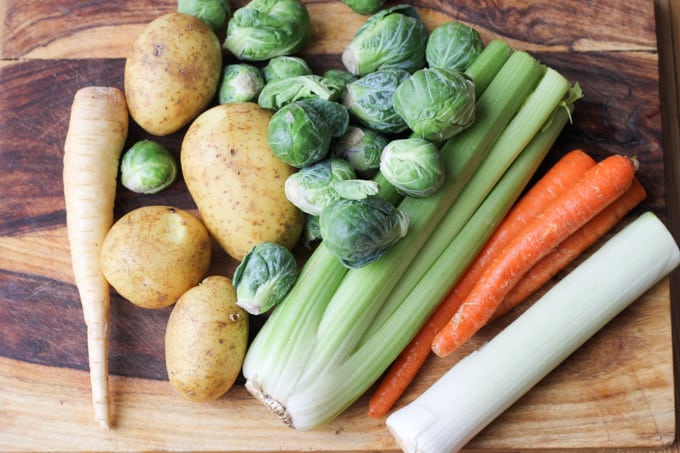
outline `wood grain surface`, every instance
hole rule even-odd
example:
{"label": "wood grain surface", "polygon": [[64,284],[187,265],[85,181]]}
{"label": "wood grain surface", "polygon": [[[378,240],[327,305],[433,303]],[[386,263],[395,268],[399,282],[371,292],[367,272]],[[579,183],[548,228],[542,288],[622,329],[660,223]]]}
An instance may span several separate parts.
{"label": "wood grain surface", "polygon": [[[398,449],[381,420],[367,418],[365,396],[336,420],[318,431],[300,433],[285,427],[242,389],[241,382],[224,397],[209,404],[188,403],[173,392],[167,381],[163,356],[163,336],[169,310],[141,310],[114,294],[111,317],[111,383],[117,427],[105,433],[92,422],[84,322],[70,268],[61,179],[63,145],[72,95],[82,86],[100,84],[122,87],[124,58],[134,38],[151,19],[175,8],[175,1],[36,1],[0,0],[3,28],[0,37],[0,395],[0,449],[27,451],[93,451],[187,450],[196,451],[385,451]],[[672,25],[669,17],[661,31],[655,27],[655,9],[669,12],[669,2],[636,1],[468,1],[414,1],[429,28],[452,18],[474,25],[486,40],[500,38],[530,53],[582,86],[585,96],[539,173],[571,148],[579,147],[599,158],[614,152],[637,157],[641,163],[639,177],[650,196],[634,214],[650,209],[668,220],[668,150],[663,149],[670,140],[666,118],[662,126],[657,35]],[[676,425],[673,375],[670,283],[667,278],[625,311],[470,443],[469,448],[498,451],[531,449],[674,448]],[[340,2],[308,1],[314,29],[308,46],[301,52],[315,71],[343,67],[339,56],[365,18],[352,13]],[[195,206],[181,180],[159,195],[143,196],[119,189],[115,209],[116,217],[147,204],[170,204],[193,211]],[[413,399],[464,354],[475,348],[509,322],[516,313],[488,327],[456,357],[430,361],[400,405]],[[231,275],[236,264],[216,247],[211,272]],[[160,140],[177,156],[183,131]],[[151,137],[133,124],[127,142]],[[246,2],[231,2],[234,9]]]}

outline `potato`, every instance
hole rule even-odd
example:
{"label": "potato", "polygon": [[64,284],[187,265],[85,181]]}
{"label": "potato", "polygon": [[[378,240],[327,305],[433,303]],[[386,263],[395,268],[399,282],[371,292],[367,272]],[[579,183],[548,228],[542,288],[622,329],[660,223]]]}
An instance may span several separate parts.
{"label": "potato", "polygon": [[222,53],[220,44],[214,32],[202,21],[190,15],[173,12],[161,16],[149,23],[135,41],[126,61],[124,73],[124,84],[127,103],[132,118],[146,131],[157,136],[164,136],[177,131],[187,124],[208,106],[215,94],[221,77],[222,61]]}
{"label": "potato", "polygon": [[286,198],[284,187],[285,181],[295,170],[272,154],[267,142],[267,132],[271,112],[253,103],[245,102],[219,105],[211,108],[196,118],[186,132],[181,148],[181,166],[187,187],[196,204],[206,226],[216,240],[231,257],[241,260],[252,247],[263,242],[275,242],[292,249],[298,239],[304,222],[303,213]]}
{"label": "potato", "polygon": [[236,292],[231,280],[223,276],[213,275],[205,279],[197,286],[187,291],[173,308],[168,321],[165,338],[165,352],[166,366],[169,380],[174,389],[186,398],[193,401],[209,401],[221,396],[231,388],[239,375],[246,351],[248,338],[248,313],[236,305]]}
{"label": "potato", "polygon": [[168,206],[145,206],[129,212],[115,223],[105,237],[100,254],[100,266],[105,277],[119,294],[134,304],[146,308],[162,308],[175,303],[180,296],[190,288],[198,284],[208,271],[211,255],[211,242],[209,234],[204,225],[193,215],[180,209]]}

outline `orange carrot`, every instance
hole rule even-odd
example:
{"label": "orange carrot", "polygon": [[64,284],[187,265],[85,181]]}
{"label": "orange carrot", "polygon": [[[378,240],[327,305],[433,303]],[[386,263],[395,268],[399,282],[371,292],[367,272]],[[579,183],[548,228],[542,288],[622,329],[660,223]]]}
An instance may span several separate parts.
{"label": "orange carrot", "polygon": [[499,253],[485,270],[462,304],[443,329],[438,332],[432,343],[432,351],[439,356],[446,356],[455,350],[486,324],[510,290],[530,268],[570,235],[581,227],[622,194],[632,183],[636,169],[635,161],[620,155],[613,155],[600,162],[590,169],[564,193],[558,197],[540,214],[535,218]]}
{"label": "orange carrot", "polygon": [[73,273],[81,301],[87,330],[88,353],[95,420],[104,428],[110,427],[110,399],[108,385],[108,345],[109,295],[110,287],[99,267],[99,254],[101,245],[113,222],[113,212],[119,160],[128,132],[128,112],[124,94],[118,89],[111,87],[84,87],[77,91],[74,97],[64,148],[63,175],[67,233],[69,241]]}
{"label": "orange carrot", "polygon": [[501,316],[529,297],[532,293],[540,288],[617,224],[620,220],[646,197],[645,189],[635,178],[630,188],[616,200],[586,224],[566,239],[554,250],[535,265],[531,269],[515,286],[508,294],[494,314],[494,318]]}
{"label": "orange carrot", "polygon": [[489,261],[509,242],[516,233],[537,215],[554,199],[591,167],[595,165],[595,161],[587,154],[581,150],[573,150],[564,156],[540,179],[531,188],[513,207],[449,294],[442,302],[406,348],[398,357],[390,368],[370,400],[368,410],[369,416],[378,417],[385,415],[411,382],[429,355],[432,341],[437,333],[453,315],[476,282]]}

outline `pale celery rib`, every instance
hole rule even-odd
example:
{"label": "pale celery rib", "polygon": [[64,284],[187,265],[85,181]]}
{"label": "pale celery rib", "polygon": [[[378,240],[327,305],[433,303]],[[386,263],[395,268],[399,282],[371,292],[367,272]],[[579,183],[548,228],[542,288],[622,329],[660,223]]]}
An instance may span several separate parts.
{"label": "pale celery rib", "polygon": [[[544,72],[544,68],[532,56],[522,52],[515,52],[501,69],[477,103],[477,118],[474,125],[445,144],[441,152],[448,172],[443,186],[437,193],[425,198],[406,197],[398,207],[409,215],[409,233],[393,246],[376,262],[358,269],[352,269],[346,274],[328,306],[317,331],[317,341],[298,383],[298,388],[304,388],[314,382],[323,370],[334,368],[348,356],[369,327],[392,289],[397,283],[453,203],[464,189],[496,140],[500,137]],[[542,120],[536,128],[542,125]]]}
{"label": "pale celery rib", "polygon": [[[548,68],[535,90],[529,95],[517,114],[508,125],[463,191],[442,220],[392,292],[365,336],[369,338],[372,334],[401,302],[437,259],[445,247],[465,225],[480,204],[516,158],[539,131],[564,99],[569,89],[569,82],[560,74],[552,68]],[[439,284],[445,285],[446,279]]]}
{"label": "pale celery rib", "polygon": [[614,236],[546,293],[518,318],[475,353],[465,357],[413,402],[389,416],[386,423],[404,451],[457,451],[494,419],[509,407],[618,314],[680,264],[680,251],[672,235],[654,214],[647,211]]}
{"label": "pale celery rib", "polygon": [[[250,346],[243,367],[244,376],[249,380],[249,387],[253,394],[274,392],[283,399],[290,393],[297,380],[315,339],[315,333],[327,305],[347,271],[325,246],[321,243],[305,265],[297,281],[287,296],[274,311]],[[506,42],[490,42],[467,73],[474,79],[481,79],[475,88],[480,94],[485,92],[493,75],[505,64],[512,52]],[[379,173],[376,178],[380,186],[380,197],[396,203],[397,193]]]}
{"label": "pale celery rib", "polygon": [[501,220],[513,202],[517,199],[562,130],[568,119],[569,111],[559,106],[545,126],[517,158],[472,217],[446,248],[428,272],[402,303],[364,343],[345,361],[337,368],[328,370],[303,392],[297,393],[288,400],[287,409],[291,415],[293,425],[299,429],[310,429],[334,418],[366,391],[379,377],[409,342],[447,291],[442,282],[451,282],[459,277]]}

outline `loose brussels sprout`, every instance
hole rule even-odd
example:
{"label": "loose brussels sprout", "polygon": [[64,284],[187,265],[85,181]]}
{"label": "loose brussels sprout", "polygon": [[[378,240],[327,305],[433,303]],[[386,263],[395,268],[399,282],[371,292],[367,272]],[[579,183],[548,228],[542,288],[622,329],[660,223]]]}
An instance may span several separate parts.
{"label": "loose brussels sprout", "polygon": [[157,142],[149,140],[143,140],[137,142],[123,154],[121,161],[121,182],[123,186],[134,192],[148,194],[154,194],[170,186],[177,177],[177,163],[167,149]]}
{"label": "loose brussels sprout", "polygon": [[432,194],[438,190],[444,182],[445,174],[445,167],[438,148],[427,140],[419,138],[409,138],[391,141],[385,148],[381,157],[380,170],[383,175],[401,194],[414,197],[424,197]]}
{"label": "loose brussels sprout", "polygon": [[311,75],[312,71],[307,62],[302,58],[294,56],[287,56],[285,55],[272,58],[263,69],[264,78],[266,82],[271,82],[277,80],[303,75]]}
{"label": "loose brussels sprout", "polygon": [[348,109],[343,104],[319,98],[312,98],[301,101],[312,106],[324,119],[330,128],[331,137],[336,138],[344,135],[349,125],[350,117]]}
{"label": "loose brussels sprout", "polygon": [[218,99],[220,104],[224,104],[234,102],[247,102],[255,100],[264,86],[264,79],[259,69],[253,65],[241,63],[239,64],[230,64],[225,67],[220,85],[218,91]]}
{"label": "loose brussels sprout", "polygon": [[326,85],[340,94],[343,94],[346,88],[347,84],[357,80],[357,77],[345,70],[336,69],[332,69],[327,71],[323,74],[323,80]]}
{"label": "loose brussels sprout", "polygon": [[426,59],[429,66],[439,68],[464,72],[483,50],[484,46],[481,36],[476,30],[464,24],[457,22],[447,22],[435,28],[430,35],[426,48]]}
{"label": "loose brussels sprout", "polygon": [[181,13],[187,14],[198,18],[205,22],[214,31],[218,31],[225,23],[227,18],[231,13],[231,8],[228,0],[178,0],[177,5],[177,11]]}
{"label": "loose brussels sprout", "polygon": [[473,82],[463,73],[436,68],[428,68],[417,71],[395,90],[393,100],[395,110],[408,125],[415,134],[431,141],[440,142],[457,134],[475,122],[475,87]]}
{"label": "loose brussels sprout", "polygon": [[339,95],[337,89],[331,86],[327,85],[322,76],[312,74],[308,75],[296,76],[267,82],[261,92],[258,98],[258,103],[261,107],[266,109],[277,110],[290,103],[301,100],[313,98],[319,98],[327,100],[335,100]]}
{"label": "loose brussels sprout", "polygon": [[319,161],[327,155],[332,137],[329,123],[325,121],[322,115],[311,103],[303,101],[297,101],[284,106],[272,115],[268,128],[268,144],[272,151],[278,158],[292,166],[299,168],[307,166]]}
{"label": "loose brussels sprout", "polygon": [[412,72],[424,67],[426,63],[425,54],[428,37],[428,32],[416,9],[409,5],[398,5],[379,12],[368,19],[359,29],[353,39],[343,52],[342,59],[343,63],[348,70],[355,75],[362,76],[379,69],[396,68]]}
{"label": "loose brussels sprout", "polygon": [[304,168],[288,177],[285,183],[285,192],[288,200],[304,212],[311,215],[320,215],[324,208],[333,202],[341,198],[354,199],[361,199],[377,194],[379,190],[378,184],[374,181],[368,180],[356,179],[356,175],[349,163],[341,159],[326,159]]}
{"label": "loose brussels sprout", "polygon": [[303,245],[308,248],[312,247],[313,243],[322,239],[321,234],[319,222],[319,217],[314,215],[305,215],[305,222],[301,238]]}
{"label": "loose brussels sprout", "polygon": [[277,56],[294,54],[306,44],[309,35],[310,25],[309,13],[305,5],[298,0],[252,0],[244,6],[236,10],[228,24],[224,47],[240,60],[253,61],[263,61]]}
{"label": "loose brussels sprout", "polygon": [[393,104],[393,96],[396,89],[401,83],[409,78],[410,74],[406,71],[398,69],[382,69],[369,74],[347,85],[343,98],[343,102],[353,116],[363,125],[382,133],[396,133],[405,131],[408,126],[402,117],[395,110]]}
{"label": "loose brussels sprout", "polygon": [[340,199],[326,207],[322,212],[319,218],[321,234],[324,242],[329,250],[338,257],[344,266],[350,268],[358,268],[375,261],[379,259],[385,251],[407,233],[409,221],[408,217],[405,213],[382,199],[375,197],[370,197],[360,200]]}
{"label": "loose brussels sprout", "polygon": [[237,304],[249,313],[255,315],[263,313],[272,308],[282,300],[293,285],[297,277],[297,264],[294,256],[288,248],[273,242],[263,242],[253,247],[245,256],[234,272],[233,283],[236,290]]}
{"label": "loose brussels sprout", "polygon": [[362,15],[367,15],[372,14],[376,12],[385,4],[386,0],[342,0],[348,6],[355,12]]}
{"label": "loose brussels sprout", "polygon": [[389,143],[389,139],[380,133],[369,128],[364,128],[356,126],[350,126],[342,137],[332,144],[331,151],[332,156],[346,160],[359,176],[366,177],[373,176],[379,168],[380,164],[380,157],[384,147]]}

